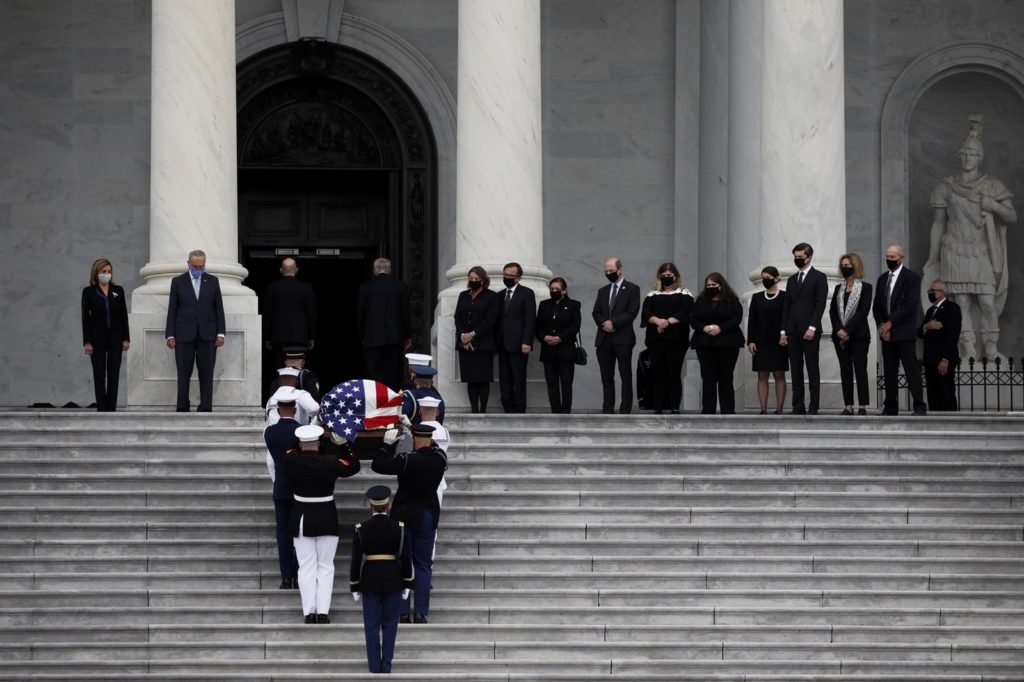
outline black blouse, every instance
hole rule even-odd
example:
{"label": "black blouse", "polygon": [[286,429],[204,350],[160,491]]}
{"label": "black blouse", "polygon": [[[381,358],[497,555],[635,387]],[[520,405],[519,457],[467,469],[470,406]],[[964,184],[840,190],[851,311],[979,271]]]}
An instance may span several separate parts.
{"label": "black blouse", "polygon": [[[678,290],[672,293],[650,293],[644,300],[642,306],[640,327],[646,327],[646,344],[665,341],[682,342],[684,346],[688,346],[690,317],[694,302],[694,298],[689,294]],[[652,315],[663,319],[676,318],[680,323],[671,325],[659,335],[657,325],[650,324],[648,320]]]}

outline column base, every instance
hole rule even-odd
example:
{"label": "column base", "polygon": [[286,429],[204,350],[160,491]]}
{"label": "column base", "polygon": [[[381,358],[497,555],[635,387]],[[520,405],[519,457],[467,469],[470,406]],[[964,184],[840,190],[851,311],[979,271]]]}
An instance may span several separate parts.
{"label": "column base", "polygon": [[[128,315],[133,349],[125,355],[127,362],[127,403],[129,407],[167,407],[173,409],[176,403],[177,385],[174,351],[167,347],[165,336],[167,294],[150,294],[136,290],[132,296],[132,313]],[[247,407],[260,405],[261,389],[261,317],[257,312],[257,298],[250,296],[224,296],[226,338],[224,346],[218,349],[214,374],[214,410],[225,407]],[[193,406],[199,402],[198,374],[193,371],[190,399]]]}

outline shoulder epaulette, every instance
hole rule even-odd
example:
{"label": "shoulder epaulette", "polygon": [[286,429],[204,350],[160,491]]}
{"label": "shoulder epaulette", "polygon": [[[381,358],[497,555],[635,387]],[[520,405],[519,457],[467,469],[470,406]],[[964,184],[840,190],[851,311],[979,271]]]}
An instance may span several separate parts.
{"label": "shoulder epaulette", "polygon": [[361,523],[356,523],[355,526],[356,530],[357,529],[361,528]]}
{"label": "shoulder epaulette", "polygon": [[398,521],[398,525],[401,527],[404,527],[404,522],[402,521]]}

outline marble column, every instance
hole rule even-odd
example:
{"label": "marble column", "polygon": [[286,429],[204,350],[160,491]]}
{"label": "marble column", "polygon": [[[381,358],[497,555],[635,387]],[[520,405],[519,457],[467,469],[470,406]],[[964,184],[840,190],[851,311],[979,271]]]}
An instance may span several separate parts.
{"label": "marble column", "polygon": [[[154,0],[152,4],[152,79],[150,213],[150,261],[139,271],[146,282],[132,293],[131,327],[133,344],[128,363],[128,406],[174,405],[176,380],[173,352],[166,348],[164,333],[170,279],[186,270],[187,253],[197,248],[207,253],[207,271],[220,279],[227,320],[227,339],[218,353],[215,374],[214,401],[216,407],[259,404],[260,324],[255,293],[241,284],[248,272],[238,263],[234,0]],[[197,376],[193,377],[193,393],[198,394]]]}
{"label": "marble column", "polygon": [[[439,370],[438,383],[449,405],[467,406],[466,393],[458,383],[458,364],[455,349],[453,314],[457,296],[464,288],[469,267],[480,265],[487,269],[495,286],[501,287],[501,269],[506,262],[517,261],[524,269],[523,283],[546,297],[551,271],[543,265],[543,204],[540,15],[540,0],[460,0],[458,22],[458,61],[456,223],[455,264],[446,274],[451,285],[439,295],[434,353]],[[543,386],[535,386],[536,361],[531,361],[530,408],[547,406]],[[498,403],[496,393],[490,402],[492,411]]]}

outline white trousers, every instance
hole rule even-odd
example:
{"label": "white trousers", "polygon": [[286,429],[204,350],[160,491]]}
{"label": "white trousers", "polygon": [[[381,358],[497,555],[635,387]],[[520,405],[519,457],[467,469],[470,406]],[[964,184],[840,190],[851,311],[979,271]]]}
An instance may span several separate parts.
{"label": "white trousers", "polygon": [[335,536],[306,537],[301,535],[293,539],[298,563],[298,581],[304,616],[312,613],[328,615],[330,609],[335,571],[334,560],[339,538]]}

